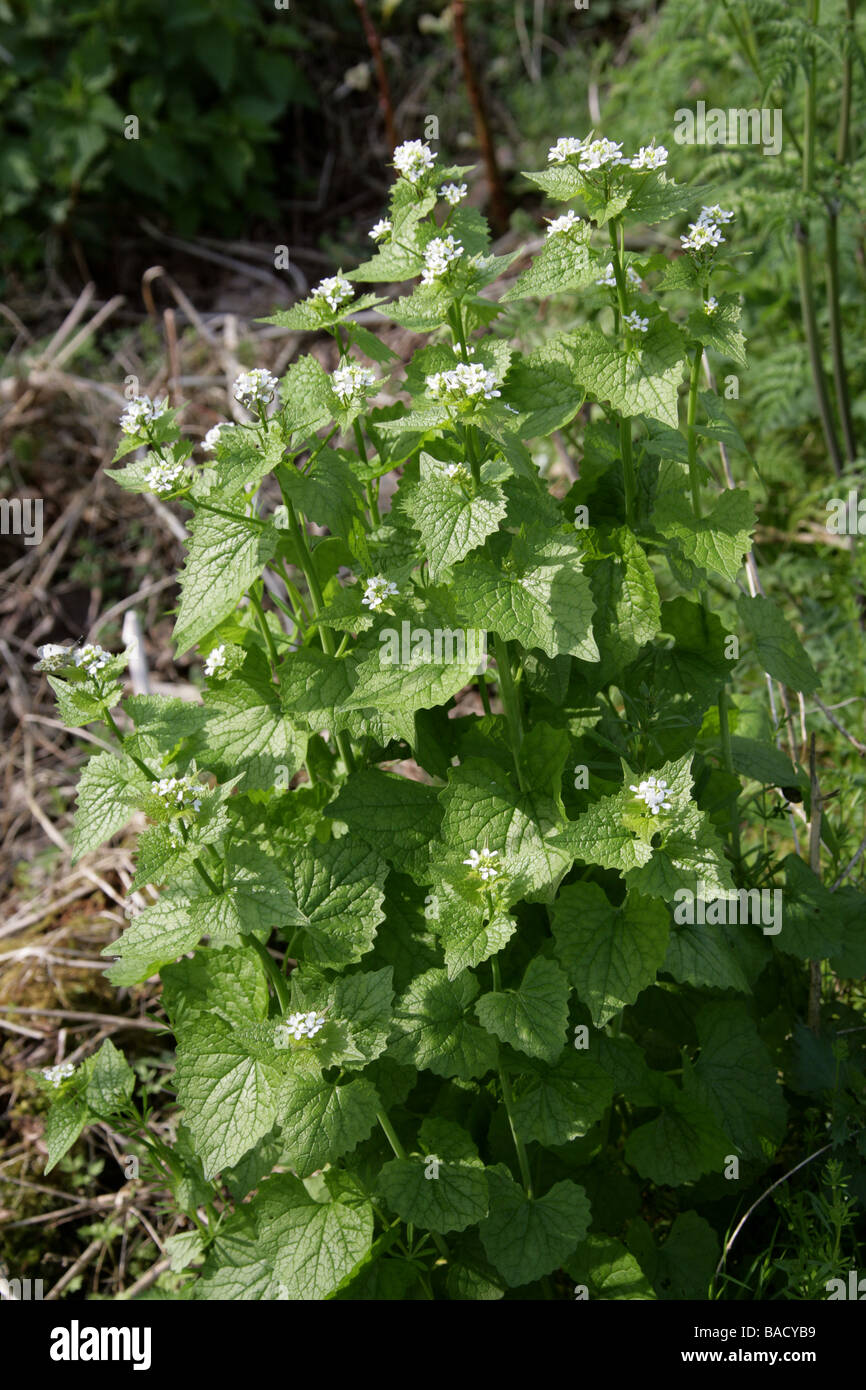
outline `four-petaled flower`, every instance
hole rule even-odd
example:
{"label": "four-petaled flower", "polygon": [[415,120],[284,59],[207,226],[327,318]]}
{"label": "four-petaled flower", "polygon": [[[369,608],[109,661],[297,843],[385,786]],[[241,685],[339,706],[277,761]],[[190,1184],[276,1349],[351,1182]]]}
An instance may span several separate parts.
{"label": "four-petaled flower", "polygon": [[299,1041],[305,1038],[312,1038],[319,1032],[326,1022],[325,1017],[313,1011],[305,1013],[298,1012],[288,1015],[283,1021],[276,1025],[275,1032],[275,1041],[278,1046],[285,1046],[290,1040]]}
{"label": "four-petaled flower", "polygon": [[223,431],[235,428],[234,422],[219,422],[207,431],[202,442],[202,448],[204,452],[214,452],[220,441]]}
{"label": "four-petaled flower", "polygon": [[451,205],[455,206],[465,198],[468,191],[468,187],[466,183],[457,184],[450,182],[441,186],[440,191],[441,196]]}
{"label": "four-petaled flower", "polygon": [[195,811],[201,810],[200,794],[202,790],[201,784],[193,777],[187,774],[181,777],[164,777],[151,783],[150,792],[159,798],[165,809],[174,812],[190,807]]}
{"label": "four-petaled flower", "polygon": [[183,482],[186,470],[182,462],[175,462],[158,458],[151,467],[145,477],[145,483],[152,493],[171,493]]}
{"label": "four-petaled flower", "polygon": [[393,159],[393,165],[399,174],[413,184],[417,183],[424,173],[433,167],[435,160],[435,156],[427,144],[419,140],[411,140],[403,143],[394,150]]}
{"label": "four-petaled flower", "polygon": [[356,362],[343,362],[335,369],[331,379],[332,386],[336,395],[344,402],[364,394],[366,388],[374,386],[376,382],[376,378],[372,370]]}
{"label": "four-petaled flower", "polygon": [[399,593],[397,586],[392,581],[388,581],[384,576],[378,575],[365,580],[365,592],[362,598],[362,604],[374,611],[383,606],[387,599]]}
{"label": "four-petaled flower", "polygon": [[353,289],[351,284],[344,276],[338,275],[326,277],[311,291],[310,298],[316,302],[322,301],[328,305],[333,312],[337,312],[343,304],[353,297]]}
{"label": "four-petaled flower", "polygon": [[368,234],[370,238],[377,242],[381,240],[392,231],[392,223],[390,219],[381,219],[373,225]]}
{"label": "four-petaled flower", "polygon": [[648,331],[649,319],[646,317],[641,317],[637,311],[634,310],[625,315],[623,321],[626,326],[634,331],[644,333]]}
{"label": "four-petaled flower", "polygon": [[550,220],[546,235],[548,239],[552,236],[568,232],[575,226],[579,225],[580,220],[574,210],[569,210],[567,213]]}
{"label": "four-petaled flower", "polygon": [[221,644],[210,651],[205,660],[204,668],[204,672],[207,677],[211,677],[219,670],[223,669],[226,664],[225,646]]}
{"label": "four-petaled flower", "polygon": [[427,245],[424,251],[424,267],[421,274],[422,283],[430,284],[445,273],[451,263],[459,259],[463,254],[463,245],[450,234],[443,237],[434,237]]}
{"label": "four-petaled flower", "polygon": [[75,1073],[76,1069],[75,1064],[69,1061],[66,1061],[47,1068],[42,1069],[41,1076],[55,1089],[62,1085],[63,1081],[69,1078]]}
{"label": "four-petaled flower", "polygon": [[633,156],[630,162],[630,167],[635,170],[648,169],[657,169],[662,167],[667,163],[668,151],[664,146],[652,146],[641,147],[637,153]]}
{"label": "four-petaled flower", "polygon": [[501,392],[497,388],[498,383],[495,374],[480,363],[459,363],[455,368],[442,372],[434,373],[426,376],[426,383],[428,394],[435,399],[452,398],[456,400],[467,400],[482,395],[487,400],[500,396]]}
{"label": "four-petaled flower", "polygon": [[565,164],[569,157],[580,153],[584,142],[573,137],[560,137],[548,152],[548,161],[552,163]]}
{"label": "four-petaled flower", "polygon": [[644,802],[653,815],[658,815],[660,810],[670,809],[672,803],[669,799],[670,793],[665,779],[656,779],[653,775],[646,779],[641,781],[638,786],[630,783],[630,790],[636,793],[637,797]]}
{"label": "four-petaled flower", "polygon": [[88,676],[95,677],[98,671],[108,664],[112,658],[111,654],[97,644],[88,643],[73,652],[73,660],[76,667],[83,669]]}
{"label": "four-petaled flower", "polygon": [[462,862],[478,874],[482,881],[487,882],[494,880],[499,876],[500,868],[491,861],[498,858],[498,851],[484,846],[480,851],[476,849],[470,850],[468,858]]}
{"label": "four-petaled flower", "polygon": [[241,373],[233,384],[233,395],[238,402],[248,409],[267,404],[273,399],[278,385],[277,378],[264,368],[255,368],[247,372]]}
{"label": "four-petaled flower", "polygon": [[165,414],[168,408],[168,403],[167,399],[153,401],[148,395],[144,394],[130,400],[119,419],[120,428],[126,434],[136,436],[141,435],[146,429],[148,425]]}

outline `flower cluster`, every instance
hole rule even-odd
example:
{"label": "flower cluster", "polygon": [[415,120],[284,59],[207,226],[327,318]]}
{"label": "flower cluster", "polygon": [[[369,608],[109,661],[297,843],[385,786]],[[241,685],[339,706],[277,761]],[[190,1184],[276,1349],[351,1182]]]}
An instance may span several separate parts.
{"label": "flower cluster", "polygon": [[669,151],[663,146],[649,145],[641,148],[631,157],[622,155],[622,142],[615,142],[603,137],[596,139],[586,138],[582,140],[571,137],[562,137],[548,150],[548,162],[563,165],[576,156],[578,161],[577,166],[581,172],[590,173],[609,167],[626,166],[636,171],[660,169],[666,165]]}
{"label": "flower cluster", "polygon": [[548,239],[552,236],[568,232],[581,222],[574,210],[569,210],[567,213],[549,221],[549,225],[546,234]]}
{"label": "flower cluster", "polygon": [[290,1040],[299,1041],[305,1038],[312,1038],[320,1031],[326,1021],[324,1016],[312,1011],[307,1013],[299,1012],[291,1014],[275,1027],[275,1041],[278,1046],[287,1044]]}
{"label": "flower cluster", "polygon": [[370,238],[377,242],[381,240],[392,232],[392,222],[388,219],[379,219],[370,230],[368,234]]}
{"label": "flower cluster", "polygon": [[441,186],[440,191],[441,196],[452,206],[456,206],[460,202],[466,197],[468,190],[467,184],[463,183],[459,185],[450,182]]}
{"label": "flower cluster", "polygon": [[74,1063],[67,1061],[42,1070],[41,1074],[44,1079],[55,1089],[60,1087],[64,1081],[74,1075],[76,1068]]}
{"label": "flower cluster", "polygon": [[710,296],[705,303],[705,311],[708,315],[712,315],[718,309],[718,299],[714,296]]}
{"label": "flower cluster", "polygon": [[310,298],[317,303],[321,301],[328,305],[333,312],[337,312],[343,304],[352,299],[353,291],[351,283],[340,274],[334,276],[326,277],[311,291]]}
{"label": "flower cluster", "polygon": [[362,598],[362,604],[372,611],[378,610],[390,597],[398,595],[399,591],[396,585],[392,581],[388,581],[384,576],[378,575],[365,580],[365,592]]}
{"label": "flower cluster", "polygon": [[111,654],[97,644],[87,643],[74,652],[73,660],[76,667],[84,670],[86,675],[93,677],[112,660]]}
{"label": "flower cluster", "polygon": [[162,459],[157,459],[146,474],[145,481],[146,486],[154,493],[171,493],[181,484],[186,472],[183,463]]}
{"label": "flower cluster", "polygon": [[434,373],[426,376],[427,393],[436,400],[451,399],[457,401],[469,400],[481,396],[487,400],[500,396],[497,379],[493,372],[486,368],[480,363],[459,363],[455,368],[442,372]]}
{"label": "flower cluster", "polygon": [[642,780],[638,786],[630,784],[630,790],[636,793],[637,797],[643,801],[653,815],[658,815],[660,810],[668,810],[673,803],[668,799],[670,793],[665,779],[657,780],[653,775],[646,779]]}
{"label": "flower cluster", "polygon": [[37,671],[52,673],[60,671],[71,666],[84,670],[87,676],[93,677],[112,660],[112,655],[97,644],[87,643],[79,648],[71,648],[58,644],[47,644],[37,648],[38,661],[35,667]]}
{"label": "flower cluster", "polygon": [[346,402],[364,393],[366,388],[373,387],[376,383],[376,378],[372,370],[357,363],[349,361],[338,366],[333,373],[331,383],[334,391],[341,401]]}
{"label": "flower cluster", "polygon": [[225,646],[221,644],[211,650],[206,657],[204,667],[204,673],[206,677],[212,677],[217,671],[222,670],[226,664]]}
{"label": "flower cluster", "polygon": [[220,422],[210,428],[206,433],[202,442],[202,448],[204,452],[214,452],[220,442],[222,436],[222,432],[228,430],[236,428],[234,422]]}
{"label": "flower cluster", "polygon": [[463,245],[449,234],[444,237],[435,237],[429,242],[424,251],[424,267],[421,274],[422,283],[429,284],[446,272],[450,264],[460,258],[463,254]]}
{"label": "flower cluster", "polygon": [[166,810],[175,812],[190,807],[195,811],[202,809],[200,795],[202,788],[200,784],[194,777],[187,774],[181,777],[165,777],[151,783],[150,792],[161,800]]}
{"label": "flower cluster", "polygon": [[255,368],[240,375],[233,384],[233,392],[235,399],[246,408],[252,410],[273,400],[278,384],[277,378],[265,368]]}
{"label": "flower cluster", "polygon": [[443,470],[446,477],[450,480],[459,480],[468,479],[469,475],[464,465],[460,463],[446,463]]}
{"label": "flower cluster", "polygon": [[475,849],[471,850],[468,858],[462,862],[472,870],[477,873],[484,882],[495,880],[499,875],[501,869],[491,861],[498,859],[498,851],[484,846],[480,851]]}
{"label": "flower cluster", "polygon": [[641,317],[638,312],[634,310],[625,315],[623,321],[626,327],[634,331],[645,333],[648,331],[649,319],[645,317]]}
{"label": "flower cluster", "polygon": [[138,436],[145,432],[148,425],[165,414],[168,408],[168,399],[153,401],[148,395],[144,394],[131,399],[119,419],[119,424],[123,433],[133,436]]}
{"label": "flower cluster", "polygon": [[422,176],[434,166],[435,156],[427,144],[419,140],[411,140],[403,143],[394,150],[393,159],[393,166],[399,174],[413,184],[417,183]]}
{"label": "flower cluster", "polygon": [[689,226],[688,234],[681,235],[680,240],[684,250],[697,251],[716,247],[726,240],[720,232],[720,226],[730,222],[734,216],[733,212],[724,209],[717,205],[703,207],[697,221]]}
{"label": "flower cluster", "polygon": [[[616,288],[616,278],[613,265],[612,263],[608,263],[603,276],[596,280],[596,285]],[[635,287],[640,287],[642,283],[641,278],[631,266],[627,266],[625,270],[625,277],[628,283]]]}

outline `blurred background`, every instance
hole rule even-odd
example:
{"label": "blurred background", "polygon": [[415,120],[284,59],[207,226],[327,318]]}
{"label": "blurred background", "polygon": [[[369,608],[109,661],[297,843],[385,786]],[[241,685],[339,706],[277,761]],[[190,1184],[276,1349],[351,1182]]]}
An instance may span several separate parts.
{"label": "blurred background", "polygon": [[[587,0],[269,0],[0,0],[0,495],[42,502],[42,543],[0,533],[0,735],[4,744],[0,874],[5,909],[0,926],[0,1248],[23,1277],[36,1271],[63,1297],[150,1290],[168,1223],[146,1189],[128,1187],[112,1134],[92,1128],[44,1182],[43,1105],[29,1071],[89,1052],[108,1036],[131,1053],[156,1108],[171,1105],[161,1081],[168,1057],[146,1016],[154,991],[147,985],[119,992],[104,979],[100,950],[120,933],[132,871],[131,840],[71,864],[69,830],[78,773],[99,734],[64,730],[45,680],[31,673],[37,643],[88,639],[114,649],[138,633],[151,691],[193,694],[201,676],[195,656],[174,661],[169,640],[185,531],[182,508],[121,491],[107,477],[127,386],[185,403],[184,426],[194,437],[230,413],[229,385],[240,370],[257,364],[281,373],[301,350],[327,354],[329,345],[257,322],[306,294],[322,277],[370,256],[369,226],[381,216],[395,141],[428,138],[444,163],[472,164],[469,200],[489,217],[501,249],[540,242],[548,209],[520,171],[542,168],[556,138],[596,130],[632,150],[654,139],[670,149],[669,171],[680,181],[698,180],[738,214],[733,235],[750,362],[729,405],[739,430],[726,437],[733,479],[750,490],[760,513],[756,553],[765,590],[784,605],[822,676],[822,707],[795,710],[789,738],[818,730],[824,784],[835,791],[833,832],[840,863],[848,863],[863,834],[866,672],[863,639],[864,564],[856,547],[827,531],[827,501],[862,481],[857,444],[838,461],[829,455],[805,343],[794,250],[796,227],[811,230],[818,324],[827,374],[829,227],[836,238],[837,291],[854,432],[864,436],[866,353],[862,111],[866,74],[852,0],[823,0],[818,26],[791,0]],[[782,1188],[736,1268],[746,1287],[813,1297],[822,1276],[802,1251],[834,1240],[839,1175],[808,1192]],[[781,109],[787,125],[782,155],[768,159],[758,147],[677,145],[675,112],[703,100],[710,106]],[[603,292],[510,306],[493,328],[531,347],[541,333],[593,321],[607,310]],[[816,62],[816,189],[802,195],[803,65]],[[685,224],[650,229],[629,246],[675,253]],[[827,1101],[805,1090],[802,1122],[822,1128]],[[839,114],[846,69],[851,115],[846,148],[840,148]],[[390,326],[387,339],[406,360],[419,340]],[[535,461],[555,485],[559,460],[541,443]],[[758,671],[745,679],[761,708],[767,695]],[[778,1252],[756,1272],[748,1261],[767,1248]],[[840,1018],[861,1019],[843,992]],[[736,368],[714,360],[719,381]],[[864,858],[847,881],[862,881]]]}

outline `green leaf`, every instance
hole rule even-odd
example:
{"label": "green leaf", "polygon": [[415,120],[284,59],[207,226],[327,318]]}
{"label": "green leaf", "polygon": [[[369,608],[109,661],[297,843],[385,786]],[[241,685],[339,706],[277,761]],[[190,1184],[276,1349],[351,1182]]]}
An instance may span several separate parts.
{"label": "green leaf", "polygon": [[289,1075],[280,1104],[280,1123],[286,1163],[302,1178],[350,1153],[369,1136],[376,1123],[380,1100],[373,1085],[363,1076],[341,1085],[320,1076],[312,1076],[297,1070]]}
{"label": "green leaf", "polygon": [[565,232],[549,234],[542,248],[503,297],[503,302],[510,302],[531,297],[546,298],[563,291],[580,289],[594,282],[597,275],[596,264],[590,254],[588,246],[591,229],[588,223],[582,222]]}
{"label": "green leaf", "polygon": [[381,1169],[377,1183],[377,1190],[387,1204],[401,1219],[424,1229],[444,1233],[463,1230],[486,1218],[488,1210],[487,1180],[479,1159],[441,1160],[432,1154],[392,1160]]}
{"label": "green leaf", "polygon": [[563,889],[552,910],[554,936],[557,954],[580,998],[588,1006],[594,1026],[601,1027],[624,1007],[635,1002],[641,991],[653,983],[665,959],[669,930],[669,913],[663,903],[630,892],[620,907],[613,907],[598,884],[578,882]]}
{"label": "green leaf", "polygon": [[761,596],[749,597],[742,595],[737,599],[737,610],[741,620],[754,638],[759,662],[767,673],[792,689],[808,694],[819,688],[820,679],[802,645],[781,611],[770,599]]}
{"label": "green leaf", "polygon": [[98,847],[125,826],[135,812],[137,796],[147,785],[144,776],[130,759],[101,752],[89,758],[78,781],[73,838],[75,850],[74,863],[84,854]]}
{"label": "green leaf", "polygon": [[191,959],[182,960],[162,971],[163,988],[161,1000],[175,1028],[184,1029],[194,1014],[214,1014],[236,1028],[263,1021],[267,1017],[269,998],[267,979],[259,957],[248,949],[223,947],[219,949],[202,949]]}
{"label": "green leaf", "polygon": [[593,602],[589,580],[581,571],[582,549],[577,537],[568,534],[544,535],[537,531],[529,537],[513,536],[508,554],[491,559],[471,555],[454,571],[461,609],[472,624],[495,631],[504,641],[518,640],[525,648],[539,648],[551,657],[567,653],[589,661],[598,661],[598,650],[592,634]]}
{"label": "green leaf", "polygon": [[352,833],[371,846],[399,868],[411,863],[423,850],[422,863],[430,841],[437,836],[442,816],[435,790],[421,783],[372,769],[358,772],[349,778],[329,808],[329,814],[345,822]]}
{"label": "green leaf", "polygon": [[753,1159],[772,1156],[785,1133],[786,1108],[775,1065],[744,1005],[738,1002],[716,1002],[703,1005],[697,1014],[696,1021],[701,1052],[693,1068],[684,1070],[684,1090],[687,1095],[696,1095],[711,1109],[743,1157]]}
{"label": "green leaf", "polygon": [[578,1285],[586,1288],[590,1299],[608,1301],[655,1300],[655,1294],[635,1256],[619,1241],[611,1237],[591,1234],[566,1262],[565,1268]]}
{"label": "green leaf", "polygon": [[235,520],[208,512],[199,512],[191,524],[191,538],[184,567],[180,574],[181,595],[174,635],[177,654],[182,655],[233,612],[241,596],[260,576],[265,566],[277,551],[278,533],[272,525],[254,524],[242,518]]}
{"label": "green leaf", "polygon": [[514,1105],[515,1126],[525,1142],[537,1142],[548,1147],[565,1144],[588,1133],[602,1117],[614,1094],[614,1083],[595,1059],[580,1051],[569,1049],[551,1068],[539,1064],[514,1078],[517,1089]]}
{"label": "green leaf", "polygon": [[750,993],[749,981],[736,955],[730,930],[721,925],[715,926],[672,926],[666,955],[662,969],[680,983],[722,989],[731,989],[741,993]]}
{"label": "green leaf", "polygon": [[284,916],[290,927],[304,929],[304,953],[308,959],[339,969],[359,960],[372,947],[378,923],[383,920],[383,885],[388,868],[375,852],[350,837],[332,841],[323,846],[307,847],[293,856],[286,866],[286,875],[292,899]]}
{"label": "green leaf", "polygon": [[83,1065],[82,1070],[85,1085],[84,1098],[87,1108],[94,1116],[107,1117],[122,1111],[132,1094],[135,1082],[135,1074],[123,1054],[107,1038],[102,1044],[97,1053],[88,1058]]}
{"label": "green leaf", "polygon": [[678,429],[678,389],[682,381],[686,359],[684,343],[680,333],[664,314],[653,318],[639,348],[626,350],[618,347],[600,330],[593,328],[578,329],[561,340],[570,349],[575,378],[589,395],[600,401],[608,401],[613,408],[625,417],[644,415]]}
{"label": "green leaf", "polygon": [[551,1063],[555,1062],[563,1048],[568,1017],[568,982],[555,962],[537,956],[530,963],[518,988],[484,994],[476,1003],[475,1011],[485,1029],[518,1050]]}
{"label": "green leaf", "polygon": [[522,440],[548,435],[568,424],[583,405],[585,394],[575,382],[572,353],[561,341],[554,340],[535,349],[526,357],[516,357],[509,370],[506,393],[508,406],[517,411],[511,424]]}
{"label": "green leaf", "polygon": [[477,981],[466,970],[451,982],[444,971],[431,969],[418,976],[396,1003],[394,1022],[400,1036],[390,1045],[389,1052],[396,1061],[428,1069],[441,1076],[465,1079],[482,1076],[496,1067],[498,1050],[494,1039],[467,1018],[468,1010],[478,991]]}
{"label": "green leaf", "polygon": [[490,1215],[481,1227],[481,1239],[488,1257],[513,1288],[528,1284],[557,1268],[572,1254],[585,1236],[590,1222],[590,1206],[583,1188],[570,1181],[559,1182],[540,1198],[529,1198],[503,1167],[498,1166],[487,1173],[490,1198]]}
{"label": "green leaf", "polygon": [[643,1178],[667,1187],[695,1181],[708,1172],[722,1172],[726,1156],[730,1151],[730,1140],[721,1129],[714,1110],[694,1095],[686,1096],[669,1082],[669,1091],[665,1087],[665,1104],[659,1116],[633,1130],[626,1142],[625,1157]]}
{"label": "green leaf", "polygon": [[153,903],[134,916],[120,938],[102,949],[102,956],[117,959],[105,972],[109,980],[118,987],[138,984],[158,973],[161,967],[196,946],[202,934],[200,926],[190,922],[189,897],[185,892],[172,890],[163,894]]}
{"label": "green leaf", "polygon": [[734,488],[723,491],[701,518],[696,518],[687,489],[687,472],[680,464],[662,463],[652,521],[664,537],[674,542],[679,553],[703,572],[717,573],[734,582],[751,547],[751,532],[755,524],[754,504],[745,489]]}
{"label": "green leaf", "polygon": [[717,306],[711,314],[702,309],[693,311],[687,319],[688,330],[699,343],[712,349],[744,368],[748,366],[745,348],[746,342],[744,335],[737,327],[742,311],[738,296],[724,294],[717,297]]}
{"label": "green leaf", "polygon": [[630,1223],[628,1243],[661,1299],[691,1300],[706,1301],[719,1254],[719,1240],[709,1223],[694,1210],[678,1213],[663,1244],[656,1247],[649,1227],[642,1221]]}
{"label": "green leaf", "polygon": [[459,479],[447,477],[443,463],[422,452],[420,458],[420,482],[406,495],[405,506],[416,530],[420,533],[423,550],[428,562],[431,578],[436,582],[442,573],[485,542],[486,537],[495,532],[506,513],[506,500],[501,488],[495,484],[487,484],[470,494]]}
{"label": "green leaf", "polygon": [[553,841],[554,846],[565,853],[573,860],[577,859],[589,865],[598,865],[624,873],[649,862],[653,854],[650,845],[635,835],[632,825],[624,820],[633,807],[633,797],[629,790],[624,789],[614,795],[604,797],[592,805],[575,821],[570,823]]}
{"label": "green leaf", "polygon": [[92,1118],[82,1094],[77,1091],[66,1091],[53,1101],[46,1118],[43,1138],[47,1151],[47,1160],[44,1173],[49,1173],[71,1148]]}
{"label": "green leaf", "polygon": [[236,941],[239,936],[254,935],[265,941],[274,927],[284,921],[291,910],[291,897],[286,877],[271,857],[254,845],[237,841],[232,843],[224,857],[218,893],[200,893],[189,904],[189,924],[196,927],[199,935],[208,934],[212,940]]}
{"label": "green leaf", "polygon": [[211,686],[204,695],[204,727],[193,740],[192,751],[207,760],[207,765],[220,781],[239,771],[243,773],[243,789],[280,787],[285,790],[306,757],[307,735],[295,729],[284,713],[279,695],[269,675],[246,666],[225,683]]}
{"label": "green leaf", "polygon": [[297,468],[282,467],[279,476],[284,492],[296,510],[315,523],[326,527],[335,535],[350,536],[356,523],[363,516],[364,500],[363,490],[345,456],[330,448],[318,449],[310,474],[300,472]]}
{"label": "green leaf", "polygon": [[283,1286],[280,1296],[299,1301],[321,1300],[327,1298],[348,1277],[371,1248],[374,1222],[370,1203],[354,1204],[339,1200],[324,1202],[314,1200],[301,1182],[287,1173],[266,1180],[251,1204],[255,1218],[258,1245],[267,1260],[272,1262],[277,1286]]}
{"label": "green leaf", "polygon": [[271,1045],[259,1044],[218,1017],[197,1015],[187,1024],[178,1040],[176,1081],[178,1098],[207,1178],[236,1163],[261,1138],[269,1132],[278,1116],[284,1073],[281,1056]]}

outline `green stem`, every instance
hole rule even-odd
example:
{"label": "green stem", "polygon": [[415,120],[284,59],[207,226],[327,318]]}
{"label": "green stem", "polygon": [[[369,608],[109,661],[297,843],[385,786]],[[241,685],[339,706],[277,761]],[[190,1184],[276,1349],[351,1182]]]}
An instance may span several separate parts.
{"label": "green stem", "polygon": [[832,367],[838,413],[848,461],[853,462],[857,456],[857,447],[850,406],[847,372],[844,357],[840,302],[838,258],[838,207],[835,202],[828,207],[826,238],[826,257],[829,327]]}
{"label": "green stem", "polygon": [[854,26],[855,22],[856,0],[846,0],[846,23],[843,41],[842,88],[840,103],[840,116],[837,143],[836,160],[839,165],[847,164],[849,156],[849,143],[853,77],[853,58],[852,51],[855,40]]}
{"label": "green stem", "polygon": [[[302,568],[311,598],[314,618],[319,618],[324,611],[325,605],[315,568],[305,529],[300,523],[291,502],[284,494],[284,499],[290,522],[298,542],[302,564]],[[335,741],[349,773],[355,772],[356,765],[350,742],[345,731],[335,731]],[[322,647],[326,654],[333,657],[336,649],[332,630],[320,624],[318,630]]]}
{"label": "green stem", "polygon": [[248,592],[252,604],[256,612],[258,623],[269,652],[272,668],[272,674],[276,680],[279,660],[273,636],[267,623],[261,602],[253,586]]}
{"label": "green stem", "polygon": [[264,944],[254,936],[249,935],[244,938],[256,951],[274,988],[282,1014],[288,1013],[290,1005],[290,992],[289,987],[278,966]]}
{"label": "green stem", "polygon": [[[377,482],[371,479],[366,483],[366,493],[372,526],[378,526],[380,519],[380,515],[378,507]],[[355,419],[353,423],[353,430],[359,455],[364,464],[368,464],[368,457],[359,420]]]}
{"label": "green stem", "polygon": [[697,443],[696,422],[701,365],[703,349],[700,345],[696,348],[691,368],[688,403],[687,424],[689,478],[690,482],[693,510],[696,518],[700,519],[702,515],[700,480],[697,457]]}
{"label": "green stem", "polygon": [[822,364],[814,297],[814,289],[808,228],[798,221],[794,229],[801,308],[812,377],[827,449],[836,476],[842,476],[842,458],[836,435],[828,391]]}
{"label": "green stem", "polygon": [[[734,771],[729,721],[729,696],[727,688],[724,685],[718,696],[718,706],[722,755],[725,769],[731,776],[735,775]],[[741,856],[741,849],[739,827],[738,793],[735,793],[732,800],[731,813],[731,826],[733,858],[739,863]]]}
{"label": "green stem", "polygon": [[[516,1152],[523,1185],[528,1198],[533,1199],[533,1185],[526,1148],[517,1129],[514,1117],[514,1103],[510,1080],[504,1067],[499,1065],[498,1074],[505,1108]],[[498,961],[494,956],[491,960],[494,990],[498,992],[502,988]]]}
{"label": "green stem", "polygon": [[[377,1118],[392,1150],[397,1158],[403,1160],[407,1158],[406,1152],[399,1139],[384,1110],[378,1110]],[[450,1258],[448,1248],[441,1236],[433,1232],[429,1232],[430,1237],[442,1257],[446,1259]]]}
{"label": "green stem", "polygon": [[[635,523],[636,481],[633,456],[631,418],[621,417],[619,424],[620,450],[622,462],[626,524],[632,529]],[[624,226],[615,218],[608,225],[617,294],[617,310],[615,328],[618,333],[628,311],[628,296],[623,263],[624,241]]]}
{"label": "green stem", "polygon": [[523,736],[523,732],[519,698],[512,675],[509,644],[497,634],[494,634],[494,651],[497,667],[501,697],[509,728],[510,739],[518,783],[521,791],[525,790],[520,760],[520,752]]}

